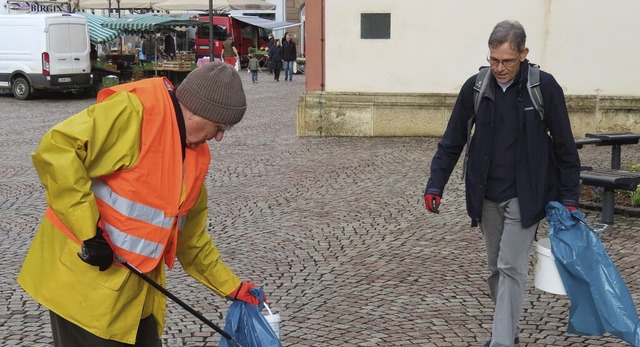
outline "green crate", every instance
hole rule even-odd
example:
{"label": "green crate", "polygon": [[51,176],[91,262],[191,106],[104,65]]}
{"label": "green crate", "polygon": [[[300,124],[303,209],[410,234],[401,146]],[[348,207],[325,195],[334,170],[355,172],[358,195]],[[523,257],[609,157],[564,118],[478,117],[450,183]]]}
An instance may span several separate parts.
{"label": "green crate", "polygon": [[114,86],[119,84],[119,78],[116,76],[111,75],[109,76],[104,76],[102,79],[102,87],[105,88]]}

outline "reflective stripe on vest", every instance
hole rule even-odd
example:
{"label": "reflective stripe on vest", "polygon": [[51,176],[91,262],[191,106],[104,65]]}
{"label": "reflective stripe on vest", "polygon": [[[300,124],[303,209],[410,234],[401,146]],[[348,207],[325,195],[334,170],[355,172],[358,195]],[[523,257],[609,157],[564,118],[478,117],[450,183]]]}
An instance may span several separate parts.
{"label": "reflective stripe on vest", "polygon": [[96,197],[97,197],[125,216],[144,221],[150,224],[166,229],[170,229],[174,221],[173,217],[164,217],[164,211],[132,201],[120,196],[115,192],[101,180],[97,179],[92,179],[92,185],[91,189]]}
{"label": "reflective stripe on vest", "polygon": [[156,259],[158,259],[162,256],[163,246],[162,244],[139,238],[121,231],[108,223],[105,223],[104,226],[113,244],[130,252]]}

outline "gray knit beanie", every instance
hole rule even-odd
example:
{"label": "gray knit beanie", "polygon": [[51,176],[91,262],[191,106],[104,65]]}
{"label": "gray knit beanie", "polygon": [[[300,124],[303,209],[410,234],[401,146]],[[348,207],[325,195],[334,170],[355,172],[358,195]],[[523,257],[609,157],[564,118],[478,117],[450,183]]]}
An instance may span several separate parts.
{"label": "gray knit beanie", "polygon": [[232,125],[237,124],[243,117],[247,107],[245,95],[240,77],[237,71],[227,64],[222,62],[211,62],[189,73],[176,90],[176,97],[185,107],[195,115],[217,123]]}

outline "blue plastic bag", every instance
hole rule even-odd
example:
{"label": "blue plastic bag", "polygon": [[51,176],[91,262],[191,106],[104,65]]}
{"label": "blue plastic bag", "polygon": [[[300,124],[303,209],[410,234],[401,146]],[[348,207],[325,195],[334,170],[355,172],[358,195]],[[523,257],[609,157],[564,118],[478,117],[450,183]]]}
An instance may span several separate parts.
{"label": "blue plastic bag", "polygon": [[602,335],[607,332],[635,346],[640,346],[640,321],[629,291],[613,262],[612,262],[599,238],[586,222],[582,213],[576,210],[570,213],[562,204],[554,201],[549,203],[546,208],[546,218],[549,223],[551,248],[560,275],[571,303],[567,332],[580,335]]}
{"label": "blue plastic bag", "polygon": [[[250,293],[260,299],[260,306],[255,306],[240,300],[236,300],[231,304],[227,313],[224,331],[232,335],[237,342],[244,347],[282,347],[281,343],[269,324],[261,312],[264,307],[263,302],[263,288],[251,288]],[[219,347],[237,347],[223,337],[220,341]]]}

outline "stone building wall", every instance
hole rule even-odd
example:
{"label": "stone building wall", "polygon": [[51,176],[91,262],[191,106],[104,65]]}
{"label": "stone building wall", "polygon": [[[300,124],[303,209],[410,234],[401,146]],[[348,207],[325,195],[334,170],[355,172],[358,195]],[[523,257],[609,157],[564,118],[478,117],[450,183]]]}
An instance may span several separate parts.
{"label": "stone building wall", "polygon": [[[410,94],[388,93],[345,93],[307,92],[300,96],[298,106],[298,136],[357,136],[361,137],[380,136],[442,136],[456,100],[456,94]],[[620,96],[592,96],[568,95],[566,99],[574,136],[578,139],[591,132],[613,132],[628,131],[640,133],[640,97]]]}
{"label": "stone building wall", "polygon": [[[303,0],[286,0],[286,8],[285,13],[286,21],[296,23],[300,22],[300,12],[306,2]],[[299,48],[301,43],[300,37],[301,33],[301,26],[294,27],[288,28],[284,31],[291,33],[292,37],[298,48],[298,52],[301,52],[301,48]]]}

